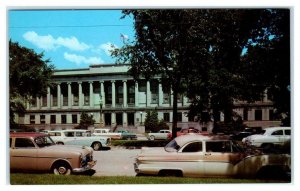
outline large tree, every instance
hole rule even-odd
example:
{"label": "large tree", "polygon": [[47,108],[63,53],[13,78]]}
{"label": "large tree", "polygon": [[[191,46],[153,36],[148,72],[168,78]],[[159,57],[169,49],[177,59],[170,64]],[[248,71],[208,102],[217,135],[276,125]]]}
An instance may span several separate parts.
{"label": "large tree", "polygon": [[23,47],[16,42],[12,42],[10,39],[9,44],[9,84],[10,122],[11,125],[14,125],[14,119],[15,113],[21,113],[26,110],[25,103],[38,96],[45,95],[47,92],[47,87],[51,86],[52,82],[51,78],[53,73],[54,66],[48,63],[51,61],[47,59],[45,61],[43,58],[43,53],[37,54],[31,49]]}
{"label": "large tree", "polygon": [[[247,55],[251,53],[251,48],[255,44],[261,47],[259,43],[266,43],[270,41],[270,37],[275,34],[277,28],[275,23],[276,13],[281,10],[259,9],[206,9],[192,10],[188,10],[132,10],[124,11],[125,16],[129,15],[134,17],[134,25],[136,33],[135,40],[126,44],[120,49],[116,49],[112,54],[118,58],[117,63],[131,63],[130,73],[137,79],[141,78],[150,79],[158,75],[162,77],[162,82],[167,81],[172,88],[174,97],[173,104],[173,137],[176,137],[177,111],[177,97],[178,93],[186,92],[189,97],[194,99],[191,108],[191,115],[204,110],[213,111],[215,116],[219,111],[223,111],[225,115],[225,122],[230,122],[232,118],[233,100],[246,100],[250,102],[261,98],[266,88],[270,84],[260,83],[264,81],[251,81],[252,71],[257,70],[254,65],[247,64],[250,59],[243,59],[245,51],[248,47]],[[265,76],[259,75],[262,80]]]}

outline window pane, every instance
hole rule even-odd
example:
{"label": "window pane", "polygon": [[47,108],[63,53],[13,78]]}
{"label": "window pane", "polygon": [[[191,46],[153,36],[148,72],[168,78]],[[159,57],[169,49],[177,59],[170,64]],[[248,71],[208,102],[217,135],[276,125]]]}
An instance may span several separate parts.
{"label": "window pane", "polygon": [[35,147],[32,141],[32,140],[25,138],[16,138],[15,143],[15,147],[23,148],[30,147]]}

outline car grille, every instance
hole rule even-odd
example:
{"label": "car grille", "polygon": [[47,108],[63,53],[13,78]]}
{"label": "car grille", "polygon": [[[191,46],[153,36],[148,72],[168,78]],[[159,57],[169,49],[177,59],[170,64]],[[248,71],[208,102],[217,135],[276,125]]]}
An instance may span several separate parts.
{"label": "car grille", "polygon": [[87,156],[86,154],[86,157],[82,159],[81,164],[82,167],[86,166],[88,163],[89,162],[93,160],[93,158],[92,154],[88,154]]}

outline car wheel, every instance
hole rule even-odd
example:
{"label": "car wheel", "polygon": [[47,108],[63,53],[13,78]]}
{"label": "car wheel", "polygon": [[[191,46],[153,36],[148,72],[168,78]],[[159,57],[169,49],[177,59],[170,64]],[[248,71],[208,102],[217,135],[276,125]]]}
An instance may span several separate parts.
{"label": "car wheel", "polygon": [[53,173],[56,175],[69,175],[71,174],[71,170],[70,166],[67,163],[63,162],[59,162],[61,163],[57,163],[53,168]]}
{"label": "car wheel", "polygon": [[272,144],[266,143],[268,144],[263,144],[262,147],[264,152],[270,152],[274,147],[274,145]]}
{"label": "car wheel", "polygon": [[55,144],[60,145],[64,145],[64,143],[62,142],[58,142]]}
{"label": "car wheel", "polygon": [[101,149],[102,146],[100,142],[96,142],[92,144],[92,146],[93,150],[97,151]]}
{"label": "car wheel", "polygon": [[155,140],[155,137],[153,135],[148,138],[152,141]]}

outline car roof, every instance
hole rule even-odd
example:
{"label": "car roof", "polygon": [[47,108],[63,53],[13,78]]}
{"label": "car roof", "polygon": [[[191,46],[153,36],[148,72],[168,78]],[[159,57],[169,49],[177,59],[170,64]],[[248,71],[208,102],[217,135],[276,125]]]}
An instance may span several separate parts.
{"label": "car roof", "polygon": [[185,135],[182,135],[175,138],[177,144],[181,146],[188,142],[199,141],[205,141],[212,140],[217,141],[226,140],[230,140],[230,136],[224,135],[209,135],[193,134],[189,134]]}
{"label": "car roof", "polygon": [[264,130],[268,131],[281,130],[286,130],[284,129],[289,130],[292,128],[290,127],[267,127],[269,128],[264,128]]}
{"label": "car roof", "polygon": [[48,136],[44,133],[34,132],[12,132],[14,133],[10,133],[10,137],[33,137],[33,138],[41,136]]}
{"label": "car roof", "polygon": [[47,132],[90,132],[90,130],[80,129],[70,129],[68,130],[52,130]]}

